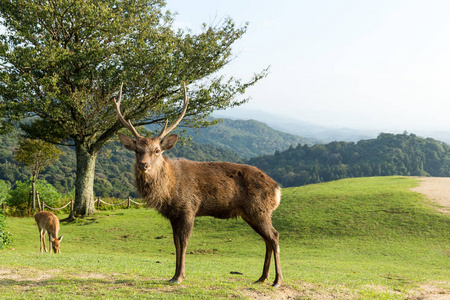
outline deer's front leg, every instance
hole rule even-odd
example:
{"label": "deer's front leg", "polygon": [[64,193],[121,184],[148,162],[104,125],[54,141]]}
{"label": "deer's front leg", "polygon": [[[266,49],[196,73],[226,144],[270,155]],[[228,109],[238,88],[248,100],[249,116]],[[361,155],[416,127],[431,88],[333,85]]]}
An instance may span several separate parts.
{"label": "deer's front leg", "polygon": [[40,232],[40,252],[42,253],[44,248],[44,250],[46,253],[47,251],[45,243],[45,233],[42,229]]}
{"label": "deer's front leg", "polygon": [[184,280],[185,276],[185,258],[186,250],[190,236],[192,232],[193,224],[193,218],[180,217],[171,221],[173,232],[174,243],[176,250],[176,270],[174,275],[170,282],[179,284]]}
{"label": "deer's front leg", "polygon": [[173,238],[176,251],[176,267],[175,274],[172,279],[168,280],[173,283],[181,283],[181,281],[179,282],[177,280],[177,276],[179,275],[180,271],[180,252],[181,254],[180,245],[180,241],[178,229],[177,230],[174,226],[174,224],[172,221],[173,233]]}

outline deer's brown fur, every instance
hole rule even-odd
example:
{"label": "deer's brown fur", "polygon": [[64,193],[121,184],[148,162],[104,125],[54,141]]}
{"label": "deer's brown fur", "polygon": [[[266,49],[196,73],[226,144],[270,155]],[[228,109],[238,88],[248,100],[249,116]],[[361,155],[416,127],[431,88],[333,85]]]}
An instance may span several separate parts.
{"label": "deer's brown fur", "polygon": [[[186,247],[192,231],[195,217],[200,216],[210,216],[223,219],[241,217],[263,238],[266,244],[266,255],[262,274],[257,282],[263,282],[268,278],[271,258],[274,253],[276,274],[273,286],[281,285],[282,278],[279,251],[279,239],[278,232],[273,228],[271,220],[272,212],[280,205],[281,190],[278,184],[261,170],[252,166],[222,162],[199,162],[182,159],[172,159],[162,156],[163,152],[171,149],[175,146],[178,136],[173,134],[164,138],[167,133],[177,125],[184,113],[168,130],[164,127],[159,136],[152,138],[141,137],[130,123],[125,121],[120,112],[120,99],[116,102],[119,119],[135,136],[136,140],[119,133],[120,142],[128,149],[136,152],[135,177],[136,188],[149,206],[154,208],[171,222],[176,253],[176,270],[171,282],[181,283],[185,276],[185,257]],[[188,100],[185,95],[185,113]]]}
{"label": "deer's brown fur", "polygon": [[47,211],[42,211],[35,214],[35,220],[38,226],[39,231],[40,235],[40,252],[47,251],[45,243],[45,233],[48,233],[49,243],[49,252],[60,253],[60,243],[62,240],[63,236],[58,238],[58,234],[60,227],[59,219],[52,213]]}

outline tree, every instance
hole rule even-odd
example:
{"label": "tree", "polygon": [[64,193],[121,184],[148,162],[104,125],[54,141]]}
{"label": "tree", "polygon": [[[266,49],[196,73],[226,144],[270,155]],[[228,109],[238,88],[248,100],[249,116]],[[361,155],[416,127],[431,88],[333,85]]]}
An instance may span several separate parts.
{"label": "tree", "polygon": [[15,160],[26,165],[30,168],[32,175],[32,207],[34,211],[36,207],[36,183],[39,172],[48,166],[54,163],[64,152],[60,149],[53,145],[41,140],[23,139],[19,139],[19,145],[17,151],[15,155]]}
{"label": "tree", "polygon": [[0,180],[0,204],[4,203],[7,201],[9,194],[10,187],[11,187],[9,183],[4,181],[5,180]]}
{"label": "tree", "polygon": [[191,101],[183,125],[193,127],[204,126],[212,124],[205,119],[212,111],[242,104],[249,99],[237,99],[248,88],[266,75],[266,69],[246,82],[216,74],[234,58],[231,47],[246,31],[246,26],[237,28],[232,20],[228,18],[218,25],[204,25],[200,33],[173,29],[173,13],[164,10],[165,2],[161,0],[54,0],[50,1],[14,0],[0,0],[0,16],[7,31],[0,38],[0,110],[3,117],[0,129],[5,131],[17,121],[30,116],[32,120],[22,127],[27,137],[74,146],[77,160],[74,210],[70,217],[93,214],[94,208],[93,184],[96,158],[102,146],[110,140],[123,126],[117,119],[114,107],[114,100],[123,82],[123,115],[137,126],[155,123],[162,124],[166,118],[170,121],[178,116],[183,95],[181,90],[183,81],[188,84]]}

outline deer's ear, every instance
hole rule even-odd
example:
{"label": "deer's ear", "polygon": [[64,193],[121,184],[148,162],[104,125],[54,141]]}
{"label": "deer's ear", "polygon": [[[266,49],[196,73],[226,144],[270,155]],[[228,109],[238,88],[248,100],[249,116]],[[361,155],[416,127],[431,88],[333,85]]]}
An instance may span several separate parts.
{"label": "deer's ear", "polygon": [[60,241],[62,241],[63,237],[64,236],[62,236],[57,239]]}
{"label": "deer's ear", "polygon": [[161,141],[161,148],[164,152],[165,151],[172,149],[175,145],[178,139],[178,135],[177,134],[173,134],[165,138]]}
{"label": "deer's ear", "polygon": [[118,135],[121,143],[125,148],[131,151],[137,150],[136,149],[136,141],[129,137],[120,133]]}

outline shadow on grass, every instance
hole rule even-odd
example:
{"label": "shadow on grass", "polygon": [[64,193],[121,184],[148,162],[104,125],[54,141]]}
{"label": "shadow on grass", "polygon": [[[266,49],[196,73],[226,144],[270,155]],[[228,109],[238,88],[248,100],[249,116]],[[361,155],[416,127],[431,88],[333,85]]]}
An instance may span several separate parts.
{"label": "shadow on grass", "polygon": [[67,218],[60,220],[61,223],[70,224],[76,224],[80,226],[90,225],[98,222],[97,218],[91,217],[82,217],[75,219],[71,219]]}

